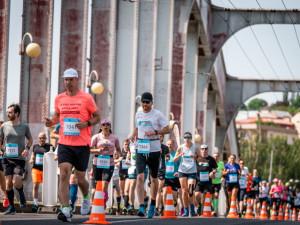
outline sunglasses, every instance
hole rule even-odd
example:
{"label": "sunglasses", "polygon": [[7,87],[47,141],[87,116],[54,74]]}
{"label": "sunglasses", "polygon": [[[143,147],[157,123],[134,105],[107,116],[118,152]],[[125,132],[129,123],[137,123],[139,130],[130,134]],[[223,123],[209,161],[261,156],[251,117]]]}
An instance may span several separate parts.
{"label": "sunglasses", "polygon": [[110,126],[112,124],[107,123],[103,123],[102,126]]}
{"label": "sunglasses", "polygon": [[184,139],[191,139],[193,137],[189,136],[184,136]]}
{"label": "sunglasses", "polygon": [[240,162],[242,163],[239,164],[246,164],[244,163]]}
{"label": "sunglasses", "polygon": [[39,139],[46,139],[46,137],[39,137]]}
{"label": "sunglasses", "polygon": [[142,101],[143,104],[150,104],[152,102],[148,101]]}
{"label": "sunglasses", "polygon": [[200,148],[203,150],[208,150],[208,148]]}

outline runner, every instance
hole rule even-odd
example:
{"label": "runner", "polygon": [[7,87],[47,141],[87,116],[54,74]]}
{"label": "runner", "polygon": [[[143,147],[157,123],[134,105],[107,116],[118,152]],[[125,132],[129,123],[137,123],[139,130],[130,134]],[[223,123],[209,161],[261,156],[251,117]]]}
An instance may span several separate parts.
{"label": "runner", "polygon": [[108,193],[108,186],[113,174],[114,170],[114,159],[113,157],[116,152],[121,156],[121,151],[119,141],[116,136],[112,134],[111,127],[111,121],[107,119],[103,119],[101,122],[101,127],[98,134],[94,135],[91,142],[91,151],[90,149],[91,154],[95,154],[93,161],[93,176],[95,181],[94,184],[96,185],[97,181],[102,181],[103,193],[104,203],[104,207],[106,207],[106,204],[109,198]]}
{"label": "runner", "polygon": [[[27,203],[23,189],[22,178],[23,174],[25,170],[26,158],[29,154],[29,151],[33,142],[30,130],[28,125],[20,121],[20,116],[21,110],[18,104],[13,104],[8,107],[7,112],[7,117],[9,121],[4,123],[0,128],[0,142],[4,141],[5,145],[4,155],[2,161],[6,183],[6,190],[10,206],[8,208],[4,213],[4,215],[12,215],[16,213],[14,202],[14,194],[13,185],[19,193],[20,203],[20,207],[23,208],[27,205]],[[25,144],[25,139],[27,139],[27,144]],[[0,154],[3,154],[1,150]]]}
{"label": "runner", "polygon": [[267,188],[267,182],[264,180],[261,182],[262,184],[259,189],[259,201],[261,206],[264,203],[262,202],[266,202],[266,204],[268,200],[267,199],[269,194],[269,190],[270,190],[268,186]]}
{"label": "runner", "polygon": [[262,178],[258,175],[258,171],[257,169],[253,169],[253,188],[250,190],[253,191],[253,194],[251,195],[253,200],[252,204],[253,206],[253,211],[255,215],[255,216],[259,216],[260,214],[259,194],[259,190],[261,179]]}
{"label": "runner", "polygon": [[169,149],[169,155],[166,155],[166,159],[165,166],[166,164],[165,181],[163,187],[163,196],[164,206],[166,202],[167,192],[168,187],[169,185],[172,189],[174,204],[175,209],[178,203],[177,200],[177,195],[179,188],[180,190],[180,185],[178,177],[178,170],[180,163],[180,159],[176,162],[174,162],[174,158],[176,154],[174,140],[171,139],[167,141],[167,145]]}
{"label": "runner", "polygon": [[[6,191],[6,187],[5,178],[3,171],[2,161],[4,150],[3,141],[3,139],[1,144],[0,142],[0,152],[1,150],[2,154],[0,154],[0,183],[1,189],[3,193],[3,207],[8,207],[9,203]],[[2,126],[3,122],[4,121],[0,121],[0,126]]]}
{"label": "runner", "polygon": [[130,143],[129,139],[125,139],[123,142],[123,147],[121,155],[121,157],[119,157],[118,162],[120,162],[119,181],[121,192],[124,202],[124,206],[122,210],[122,214],[125,215],[126,215],[129,207],[129,185],[130,181],[128,175],[128,170],[130,166],[131,165],[126,164],[126,158],[129,151],[129,143]]}
{"label": "runner", "polygon": [[62,130],[59,134],[58,149],[58,162],[60,169],[59,194],[59,198],[63,209],[58,214],[58,219],[64,221],[64,222],[71,221],[72,213],[69,206],[69,183],[70,175],[73,165],[75,168],[75,173],[82,195],[81,214],[84,215],[88,214],[90,210],[90,203],[89,184],[85,177],[85,175],[89,160],[92,125],[97,124],[100,120],[100,116],[99,111],[92,96],[84,91],[78,89],[79,82],[78,77],[78,72],[71,68],[64,71],[64,84],[67,91],[58,95],[55,99],[55,113],[51,120],[46,117],[45,126],[50,127],[60,122]]}
{"label": "runner", "polygon": [[219,161],[219,156],[218,149],[216,146],[215,152],[213,155],[213,157],[217,163],[218,169],[217,167],[217,171],[215,174],[215,179],[212,180],[212,191],[214,191],[212,204],[214,209],[213,214],[215,216],[217,216],[218,212],[219,198],[219,193],[221,189],[222,181],[224,179],[222,176],[222,172],[224,169],[224,163],[221,161]]}
{"label": "runner", "polygon": [[199,149],[192,143],[192,134],[189,132],[184,132],[184,138],[185,144],[181,145],[177,150],[176,154],[173,161],[176,162],[181,159],[178,171],[179,171],[179,179],[183,197],[184,212],[181,216],[185,217],[189,216],[189,205],[190,207],[191,216],[195,216],[194,197],[194,193],[197,173],[196,160],[201,161],[202,159]]}
{"label": "runner", "polygon": [[48,143],[46,143],[46,135],[44,132],[40,132],[38,136],[39,142],[38,144],[33,145],[33,148],[30,160],[29,161],[30,164],[33,164],[32,169],[32,175],[33,189],[32,194],[34,203],[32,207],[32,212],[36,213],[38,209],[38,198],[39,184],[44,182],[43,181],[43,161],[44,155],[45,153],[50,151],[50,147],[52,147],[52,145]]}
{"label": "runner", "polygon": [[169,147],[163,144],[164,135],[159,135],[159,139],[161,143],[161,153],[158,175],[158,191],[156,199],[156,210],[155,215],[158,216],[160,215],[163,216],[164,204],[162,196],[163,187],[165,180],[165,174],[166,170],[165,161],[165,157],[169,156]]}
{"label": "runner", "polygon": [[[223,174],[226,175],[226,188],[228,195],[229,202],[231,202],[232,198],[232,195],[236,197],[237,197],[237,195],[239,187],[239,182],[238,184],[239,177],[241,172],[240,167],[235,161],[236,160],[236,156],[233,154],[231,154],[229,158],[229,161],[225,166]],[[228,208],[227,212],[228,214],[228,210],[229,210]]]}
{"label": "runner", "polygon": [[249,171],[247,167],[245,167],[245,162],[241,157],[239,160],[239,165],[241,169],[241,174],[239,180],[239,185],[240,187],[238,193],[239,211],[239,216],[242,217],[242,215],[246,215],[245,214],[247,203],[247,189],[248,177]]}
{"label": "runner", "polygon": [[273,180],[273,184],[271,188],[269,193],[271,196],[271,204],[272,206],[275,201],[277,211],[279,209],[280,201],[281,200],[280,197],[283,191],[282,187],[279,184],[279,180],[278,178],[274,178]]}
{"label": "runner", "polygon": [[206,192],[210,192],[212,198],[213,191],[212,188],[212,179],[215,178],[215,173],[216,175],[218,165],[217,164],[214,158],[208,154],[208,147],[206,144],[202,144],[200,148],[201,148],[200,153],[201,153],[202,161],[197,163],[197,179],[195,193],[196,200],[198,203],[198,207],[197,212],[199,216],[202,214],[205,198]]}
{"label": "runner", "polygon": [[157,135],[170,133],[169,122],[159,110],[152,109],[153,103],[153,98],[151,93],[147,92],[143,93],[141,98],[143,110],[136,113],[135,120],[135,124],[136,126],[131,137],[131,140],[135,140],[136,136],[138,139],[138,148],[136,156],[137,182],[137,191],[138,199],[140,206],[138,213],[139,216],[145,216],[146,214],[144,202],[144,177],[146,166],[148,164],[149,169],[151,184],[150,192],[151,196],[151,201],[148,213],[148,218],[152,218],[154,216],[156,203],[156,197],[158,189],[158,182],[157,180],[160,158],[161,145]]}
{"label": "runner", "polygon": [[127,214],[132,215],[136,214],[135,213],[134,203],[135,199],[136,181],[137,176],[136,169],[136,146],[134,142],[132,142],[129,145],[129,149],[131,150],[127,153],[126,160],[126,164],[130,166],[128,170],[129,184],[129,202],[130,206],[128,210]]}

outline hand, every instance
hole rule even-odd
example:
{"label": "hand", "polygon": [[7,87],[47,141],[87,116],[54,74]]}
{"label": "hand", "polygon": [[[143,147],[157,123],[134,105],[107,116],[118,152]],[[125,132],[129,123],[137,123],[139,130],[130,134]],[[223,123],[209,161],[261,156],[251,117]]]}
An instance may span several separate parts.
{"label": "hand", "polygon": [[145,132],[145,135],[143,136],[149,136],[156,135],[155,131],[149,131]]}
{"label": "hand", "polygon": [[29,162],[31,165],[33,163],[33,159],[30,159]]}
{"label": "hand", "polygon": [[178,177],[178,172],[177,172],[173,174],[175,175],[173,176]]}
{"label": "hand", "polygon": [[180,156],[182,156],[186,154],[184,152],[180,152]]}
{"label": "hand", "polygon": [[1,149],[0,152],[0,156],[4,155],[4,153]]}
{"label": "hand", "polygon": [[25,148],[22,153],[21,156],[23,157],[27,157],[28,155],[28,150],[29,149]]}
{"label": "hand", "polygon": [[45,126],[47,127],[51,127],[53,125],[53,121],[51,119],[47,118],[45,118]]}
{"label": "hand", "polygon": [[54,161],[57,161],[58,160],[58,156],[56,154],[54,157]]}
{"label": "hand", "polygon": [[85,121],[81,121],[79,118],[78,123],[75,124],[75,126],[79,129],[83,129],[87,127],[88,127],[87,122]]}
{"label": "hand", "polygon": [[210,172],[209,176],[212,180],[213,179],[216,177],[213,175],[216,175],[212,172]]}
{"label": "hand", "polygon": [[131,135],[133,136],[129,137],[129,139],[131,142],[135,142],[136,140],[136,136],[135,135]]}
{"label": "hand", "polygon": [[191,157],[196,159],[197,155],[196,154],[192,154],[190,155]]}
{"label": "hand", "polygon": [[130,165],[131,165],[130,161],[126,160],[125,164]]}

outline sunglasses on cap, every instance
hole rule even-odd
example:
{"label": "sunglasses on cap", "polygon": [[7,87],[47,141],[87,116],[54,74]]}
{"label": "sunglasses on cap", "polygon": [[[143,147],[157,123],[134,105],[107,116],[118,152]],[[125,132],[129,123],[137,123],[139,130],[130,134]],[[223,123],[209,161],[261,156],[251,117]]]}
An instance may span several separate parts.
{"label": "sunglasses on cap", "polygon": [[152,102],[148,101],[142,101],[143,104],[150,104]]}
{"label": "sunglasses on cap", "polygon": [[184,136],[184,139],[191,139],[193,137],[189,136]]}
{"label": "sunglasses on cap", "polygon": [[104,123],[100,126],[110,126],[112,125],[108,123]]}

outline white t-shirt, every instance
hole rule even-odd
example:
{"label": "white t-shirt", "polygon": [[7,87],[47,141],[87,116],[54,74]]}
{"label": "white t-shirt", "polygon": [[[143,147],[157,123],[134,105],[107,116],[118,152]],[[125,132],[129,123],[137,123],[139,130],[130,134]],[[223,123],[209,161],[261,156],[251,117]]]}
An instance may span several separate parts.
{"label": "white t-shirt", "polygon": [[135,118],[135,124],[137,129],[138,127],[138,139],[142,139],[146,140],[157,139],[157,140],[153,141],[150,141],[150,152],[157,152],[161,150],[161,144],[158,138],[158,135],[146,136],[145,137],[145,132],[150,131],[160,130],[165,127],[169,125],[169,122],[161,112],[155,109],[151,109],[151,111],[147,113],[145,113],[142,111],[137,112]]}
{"label": "white t-shirt", "polygon": [[259,194],[259,198],[264,198],[268,197],[269,189],[269,187],[265,187],[261,186],[260,188],[260,192],[261,191],[263,192]]}
{"label": "white t-shirt", "polygon": [[247,187],[247,176],[249,173],[247,166],[246,168],[245,166],[243,170],[241,170],[241,175],[239,181],[240,189],[246,189]]}

